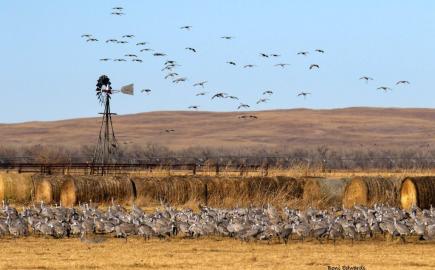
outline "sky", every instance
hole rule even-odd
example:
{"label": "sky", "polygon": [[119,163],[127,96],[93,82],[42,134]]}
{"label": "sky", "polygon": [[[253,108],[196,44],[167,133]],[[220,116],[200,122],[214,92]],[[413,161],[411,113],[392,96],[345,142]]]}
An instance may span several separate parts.
{"label": "sky", "polygon": [[[167,110],[188,110],[188,106],[196,105],[203,111],[234,111],[241,102],[251,105],[250,110],[305,108],[336,108],[362,106],[387,107],[435,107],[434,83],[435,79],[435,1],[369,0],[292,1],[288,0],[217,0],[213,1],[185,0],[181,1],[99,0],[32,1],[16,0],[2,0],[0,12],[0,32],[2,36],[0,55],[0,123],[9,123],[31,121],[44,121],[97,116],[101,108],[95,96],[95,83],[101,74],[110,76],[114,88],[131,83],[135,84],[136,94],[132,96],[117,94],[112,99],[112,111],[122,114]],[[166,60],[175,60],[180,66],[174,71],[189,80],[178,85],[164,79],[163,64]],[[123,58],[128,53],[137,54],[144,63],[126,62],[100,62],[100,58]],[[135,43],[143,41],[150,43],[146,47],[165,53],[167,57],[155,57],[149,52],[138,52],[142,48]],[[111,38],[118,39],[127,34],[136,35],[128,44],[108,44],[104,41]],[[239,100],[209,98],[218,91],[237,96]],[[256,104],[266,89],[274,92],[267,103]],[[112,7],[123,6],[125,16],[111,16]],[[99,42],[88,42],[80,35],[89,33],[98,38]],[[260,52],[281,54],[278,58],[261,58]],[[204,89],[192,85],[200,81],[208,81]],[[386,93],[376,89],[381,85],[394,89]],[[358,79],[365,75],[375,78],[368,83]],[[398,80],[408,80],[412,84],[396,86]],[[305,98],[296,96],[301,91],[312,93]],[[148,96],[139,91],[147,88],[153,90]],[[286,68],[274,67],[278,63],[290,63]],[[308,70],[310,64],[318,64],[320,69]],[[185,25],[192,25],[190,32],[179,28]],[[299,51],[310,51],[308,56],[297,55]],[[223,40],[220,36],[234,36],[233,40]],[[194,47],[198,53],[189,52],[185,47]],[[200,91],[208,91],[206,96],[195,96]],[[255,64],[254,68],[242,68],[247,64]],[[316,53],[314,49],[323,49],[325,54]],[[228,65],[226,61],[235,61],[237,66]]]}

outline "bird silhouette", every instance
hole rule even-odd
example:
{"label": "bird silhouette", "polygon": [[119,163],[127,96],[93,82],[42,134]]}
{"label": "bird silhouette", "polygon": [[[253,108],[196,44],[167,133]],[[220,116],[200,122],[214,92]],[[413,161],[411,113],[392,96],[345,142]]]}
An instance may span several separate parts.
{"label": "bird silhouette", "polygon": [[231,99],[238,100],[239,98],[235,96],[229,95],[231,96],[227,96],[224,98],[230,98]]}
{"label": "bird silhouette", "polygon": [[319,69],[321,67],[317,64],[311,64],[309,68],[311,71],[314,67],[315,68]]}
{"label": "bird silhouette", "polygon": [[207,92],[200,92],[195,95],[197,96],[203,96],[207,94]]}
{"label": "bird silhouette", "polygon": [[226,63],[231,65],[236,66],[236,63],[233,61],[227,61]]}
{"label": "bird silhouette", "polygon": [[271,57],[279,57],[282,55],[276,54],[270,54]]}
{"label": "bird silhouette", "polygon": [[266,58],[270,57],[269,56],[268,54],[264,53],[259,53],[260,56]]}
{"label": "bird silhouette", "polygon": [[191,30],[192,28],[192,26],[186,25],[188,26],[184,26],[180,27],[180,29],[185,30]]}
{"label": "bird silhouette", "polygon": [[300,94],[299,92],[297,96],[303,96],[304,98],[305,99],[307,95],[311,95],[311,93],[307,92],[300,92]]}
{"label": "bird silhouette", "polygon": [[244,65],[243,68],[252,68],[256,66],[257,65],[250,64],[246,64],[248,65]]}
{"label": "bird silhouette", "polygon": [[84,34],[80,36],[83,38],[90,38],[93,36],[90,34]]}
{"label": "bird silhouette", "polygon": [[384,86],[379,87],[376,89],[380,90],[384,90],[382,91],[386,92],[388,91],[393,89],[392,88]]}
{"label": "bird silhouette", "polygon": [[110,14],[118,16],[122,16],[126,14],[122,12],[113,12]]}
{"label": "bird silhouette", "polygon": [[128,42],[129,41],[125,41],[121,40],[122,41],[117,41],[118,44],[127,44]]}
{"label": "bird silhouette", "polygon": [[223,36],[220,38],[228,40],[234,39],[234,37],[230,36]]}
{"label": "bird silhouette", "polygon": [[365,80],[366,82],[367,84],[369,80],[373,80],[373,78],[367,76],[363,76],[358,79],[360,80]]}
{"label": "bird silhouette", "polygon": [[315,51],[319,53],[323,53],[321,54],[325,53],[325,51],[321,49],[316,49]]}
{"label": "bird silhouette", "polygon": [[111,9],[118,10],[123,10],[123,7],[115,7]]}
{"label": "bird silhouette", "polygon": [[147,95],[148,94],[153,90],[149,89],[142,89],[141,92],[144,93],[144,91]]}
{"label": "bird silhouette", "polygon": [[131,34],[127,34],[129,35],[123,35],[122,38],[134,38],[135,36]]}
{"label": "bird silhouette", "polygon": [[153,55],[158,57],[162,57],[167,55],[164,53],[154,53]]}
{"label": "bird silhouette", "polygon": [[109,39],[104,42],[108,43],[116,43],[119,41],[116,39]]}
{"label": "bird silhouette", "polygon": [[181,77],[183,78],[178,78],[172,81],[173,83],[177,83],[177,84],[181,82],[184,82],[188,79],[185,77]]}
{"label": "bird silhouette", "polygon": [[291,64],[283,63],[278,63],[280,64],[276,64],[273,66],[280,67],[285,68],[283,67],[288,66]]}
{"label": "bird silhouette", "polygon": [[165,132],[168,133],[175,132],[175,130],[173,129],[166,129]]}
{"label": "bird silhouette", "polygon": [[239,110],[243,108],[249,108],[251,107],[247,104],[241,103],[240,104],[237,108]]}
{"label": "bird silhouette", "polygon": [[301,55],[306,56],[310,53],[306,51],[300,51],[302,52],[298,52],[297,55]]}
{"label": "bird silhouette", "polygon": [[85,41],[88,42],[96,42],[99,40],[95,38],[89,38]]}
{"label": "bird silhouette", "polygon": [[135,44],[137,45],[135,46],[143,46],[149,43],[147,42],[139,42]]}
{"label": "bird silhouette", "polygon": [[149,48],[144,48],[140,50],[140,52],[151,51],[153,51],[153,49]]}
{"label": "bird silhouette", "polygon": [[402,81],[398,81],[396,84],[396,85],[405,84],[410,84],[410,82],[405,80],[400,80]]}
{"label": "bird silhouette", "polygon": [[269,94],[267,95],[272,95],[273,93],[273,91],[267,90],[268,91],[264,91],[263,94],[264,95]]}
{"label": "bird silhouette", "polygon": [[132,57],[137,58],[138,56],[134,54],[126,54],[123,56],[128,57]]}
{"label": "bird silhouette", "polygon": [[196,49],[195,49],[191,47],[187,47],[184,49],[189,50],[195,53],[197,52]]}
{"label": "bird silhouette", "polygon": [[213,100],[215,98],[225,98],[227,94],[222,92],[218,93],[214,95],[213,95],[211,99]]}
{"label": "bird silhouette", "polygon": [[192,85],[195,87],[198,86],[202,86],[200,87],[204,88],[204,85],[209,81],[200,81],[202,82],[198,82]]}
{"label": "bird silhouette", "polygon": [[112,61],[118,62],[122,62],[127,60],[121,58],[117,58]]}
{"label": "bird silhouette", "polygon": [[192,105],[188,107],[188,109],[192,109],[196,110],[200,107],[196,105]]}
{"label": "bird silhouette", "polygon": [[136,58],[134,59],[133,59],[130,61],[141,63],[143,62],[143,60]]}
{"label": "bird silhouette", "polygon": [[167,79],[171,77],[174,77],[179,75],[180,74],[174,72],[172,73],[167,74],[164,78]]}
{"label": "bird silhouette", "polygon": [[111,60],[110,58],[103,58],[101,59],[100,60],[100,61],[104,61],[105,62]]}
{"label": "bird silhouette", "polygon": [[266,98],[263,98],[259,99],[256,103],[256,104],[265,103],[271,99]]}

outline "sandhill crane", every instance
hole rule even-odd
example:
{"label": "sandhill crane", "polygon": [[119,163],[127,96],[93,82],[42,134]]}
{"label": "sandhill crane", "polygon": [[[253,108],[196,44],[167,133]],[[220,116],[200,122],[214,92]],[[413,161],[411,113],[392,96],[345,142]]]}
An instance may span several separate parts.
{"label": "sandhill crane", "polygon": [[92,37],[92,35],[90,34],[84,34],[80,36],[83,38],[87,38],[87,39]]}
{"label": "sandhill crane", "polygon": [[380,90],[384,90],[382,91],[386,92],[390,90],[391,92],[392,88],[384,86],[379,87],[376,89]]}
{"label": "sandhill crane", "polygon": [[202,82],[198,82],[192,85],[195,87],[198,86],[202,86],[200,87],[204,88],[204,85],[208,82],[206,81],[200,81]]}
{"label": "sandhill crane", "polygon": [[167,79],[171,77],[174,77],[180,75],[177,73],[173,72],[168,74],[163,78]]}
{"label": "sandhill crane", "polygon": [[89,38],[85,41],[88,42],[96,42],[99,40],[95,38]]}
{"label": "sandhill crane", "polygon": [[256,104],[265,103],[271,99],[266,98],[263,98],[259,99],[256,103]]}
{"label": "sandhill crane", "polygon": [[178,85],[178,83],[187,81],[187,78],[185,77],[180,77],[182,78],[178,78],[172,81],[173,83],[177,83]]}
{"label": "sandhill crane", "polygon": [[196,49],[195,49],[191,47],[187,47],[184,49],[191,51],[195,53],[197,52]]}
{"label": "sandhill crane", "polygon": [[135,46],[143,46],[149,43],[147,42],[139,42],[135,44],[137,45]]}
{"label": "sandhill crane", "polygon": [[268,94],[266,95],[272,95],[273,93],[273,91],[269,90],[266,91],[264,91],[263,94],[264,95]]}
{"label": "sandhill crane", "polygon": [[176,131],[173,129],[167,129],[163,131],[167,132],[165,133],[171,133]]}
{"label": "sandhill crane", "polygon": [[110,14],[118,16],[122,16],[126,14],[122,12],[113,12]]}
{"label": "sandhill crane", "polygon": [[180,27],[181,30],[191,30],[192,28],[192,26],[188,25]]}
{"label": "sandhill crane", "polygon": [[153,56],[160,57],[166,56],[166,54],[164,53],[154,53]]}
{"label": "sandhill crane", "polygon": [[123,56],[128,57],[133,57],[137,58],[137,55],[135,54],[126,54]]}
{"label": "sandhill crane", "polygon": [[141,63],[144,61],[140,59],[133,59],[130,61],[135,62]]}
{"label": "sandhill crane", "polygon": [[273,57],[277,58],[275,57],[279,57],[282,55],[276,54],[270,54],[269,56]]}
{"label": "sandhill crane", "polygon": [[111,9],[116,10],[123,10],[123,7],[114,7]]}
{"label": "sandhill crane", "polygon": [[298,52],[297,55],[301,55],[306,56],[310,53],[307,51],[300,51],[302,52]]}
{"label": "sandhill crane", "polygon": [[315,68],[319,69],[321,67],[317,64],[311,64],[309,68],[311,71],[314,67]]}
{"label": "sandhill crane", "polygon": [[108,43],[116,43],[119,41],[116,39],[109,39],[104,42]]}
{"label": "sandhill crane", "polygon": [[150,89],[142,89],[141,92],[144,93],[145,92],[147,94],[151,93],[152,90]]}
{"label": "sandhill crane", "polygon": [[320,49],[316,49],[315,51],[319,53],[325,54],[324,53],[326,52],[324,50]]}
{"label": "sandhill crane", "polygon": [[410,233],[410,231],[408,227],[407,226],[397,222],[396,218],[394,218],[394,225],[401,238],[404,244],[405,242],[405,237],[409,235]]}
{"label": "sandhill crane", "polygon": [[190,109],[196,110],[200,107],[196,105],[192,105],[187,108]]}
{"label": "sandhill crane", "polygon": [[236,66],[236,63],[233,61],[227,61],[226,63],[231,65]]}
{"label": "sandhill crane", "polygon": [[257,65],[250,64],[246,64],[248,65],[244,65],[243,68],[252,68],[256,66]]}
{"label": "sandhill crane", "polygon": [[144,48],[140,50],[140,52],[151,51],[155,51],[153,49],[149,48]]}
{"label": "sandhill crane", "polygon": [[105,62],[111,60],[111,58],[103,58],[99,60]]}
{"label": "sandhill crane", "polygon": [[117,58],[112,61],[119,62],[125,62],[126,60],[121,58]]}
{"label": "sandhill crane", "polygon": [[277,67],[282,67],[283,68],[290,65],[291,64],[283,63],[280,63],[273,65]]}
{"label": "sandhill crane", "polygon": [[234,39],[234,37],[230,36],[223,36],[220,38],[228,40]]}
{"label": "sandhill crane", "polygon": [[238,97],[230,95],[225,97],[226,98],[230,98],[231,99],[238,100]]}
{"label": "sandhill crane", "polygon": [[247,108],[251,107],[247,104],[241,103],[240,104],[237,108],[238,110],[242,108]]}
{"label": "sandhill crane", "polygon": [[214,95],[213,95],[211,99],[213,100],[215,98],[225,98],[227,94],[222,92],[218,93]]}
{"label": "sandhill crane", "polygon": [[122,38],[134,38],[135,36],[131,34],[126,34],[128,35],[123,35]]}
{"label": "sandhill crane", "polygon": [[270,57],[269,56],[268,54],[264,53],[259,53],[260,56],[266,58]]}
{"label": "sandhill crane", "polygon": [[130,43],[128,41],[120,40],[121,41],[117,41],[116,43],[121,44],[125,44]]}
{"label": "sandhill crane", "polygon": [[207,92],[200,92],[195,95],[197,96],[203,96],[207,94]]}
{"label": "sandhill crane", "polygon": [[402,81],[398,81],[396,84],[396,85],[405,84],[410,84],[410,82],[405,80],[400,80]]}
{"label": "sandhill crane", "polygon": [[372,78],[367,76],[363,76],[358,79],[360,80],[365,80],[367,84],[368,82],[369,81],[374,79]]}
{"label": "sandhill crane", "polygon": [[307,95],[311,95],[311,93],[307,92],[300,92],[300,94],[299,92],[297,96],[303,96],[304,98],[305,99]]}

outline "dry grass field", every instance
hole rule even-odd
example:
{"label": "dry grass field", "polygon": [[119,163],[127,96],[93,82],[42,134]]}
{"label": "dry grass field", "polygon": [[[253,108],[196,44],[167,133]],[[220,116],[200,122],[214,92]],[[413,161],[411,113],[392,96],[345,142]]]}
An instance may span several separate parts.
{"label": "dry grass field", "polygon": [[153,240],[147,241],[137,238],[126,241],[112,238],[100,244],[92,244],[84,243],[77,239],[65,239],[59,240],[33,237],[24,239],[1,239],[0,244],[0,269],[7,269],[328,269],[328,266],[365,266],[365,269],[435,269],[435,247],[434,243],[418,244],[401,244],[397,242],[385,242],[369,241],[356,243],[352,246],[350,242],[322,244],[315,242],[309,242],[301,243],[294,241],[286,245],[275,243],[271,244],[263,243],[242,243],[236,240],[202,239],[198,240],[176,239],[168,241]]}
{"label": "dry grass field", "polygon": [[[139,144],[154,143],[163,145],[171,149],[179,149],[191,146],[214,147],[247,147],[256,146],[273,147],[327,145],[331,147],[356,148],[367,147],[375,145],[387,147],[408,146],[418,147],[420,145],[435,144],[435,127],[433,123],[435,116],[435,110],[431,109],[347,108],[345,109],[319,110],[300,109],[248,112],[257,116],[259,120],[242,120],[237,117],[243,113],[235,112],[189,112],[183,111],[161,112],[154,112],[120,116],[114,117],[114,124],[120,143]],[[0,124],[0,136],[4,145],[29,145],[42,144],[55,145],[62,141],[62,146],[79,146],[95,142],[100,125],[100,118],[87,118],[50,122],[31,122],[16,124]],[[175,133],[165,134],[164,129],[175,129]]]}

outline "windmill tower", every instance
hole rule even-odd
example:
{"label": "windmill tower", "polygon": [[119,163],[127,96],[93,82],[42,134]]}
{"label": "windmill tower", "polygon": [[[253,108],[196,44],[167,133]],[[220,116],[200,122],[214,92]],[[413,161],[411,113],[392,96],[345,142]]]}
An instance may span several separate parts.
{"label": "windmill tower", "polygon": [[100,103],[100,104],[104,106],[104,112],[99,114],[102,114],[102,120],[97,143],[94,153],[92,163],[93,165],[102,166],[102,174],[104,171],[103,166],[109,164],[116,163],[116,156],[118,152],[118,143],[115,134],[112,121],[112,115],[117,115],[111,112],[110,105],[111,96],[114,92],[112,89],[110,79],[105,75],[101,75],[97,82],[96,89],[96,95]]}

